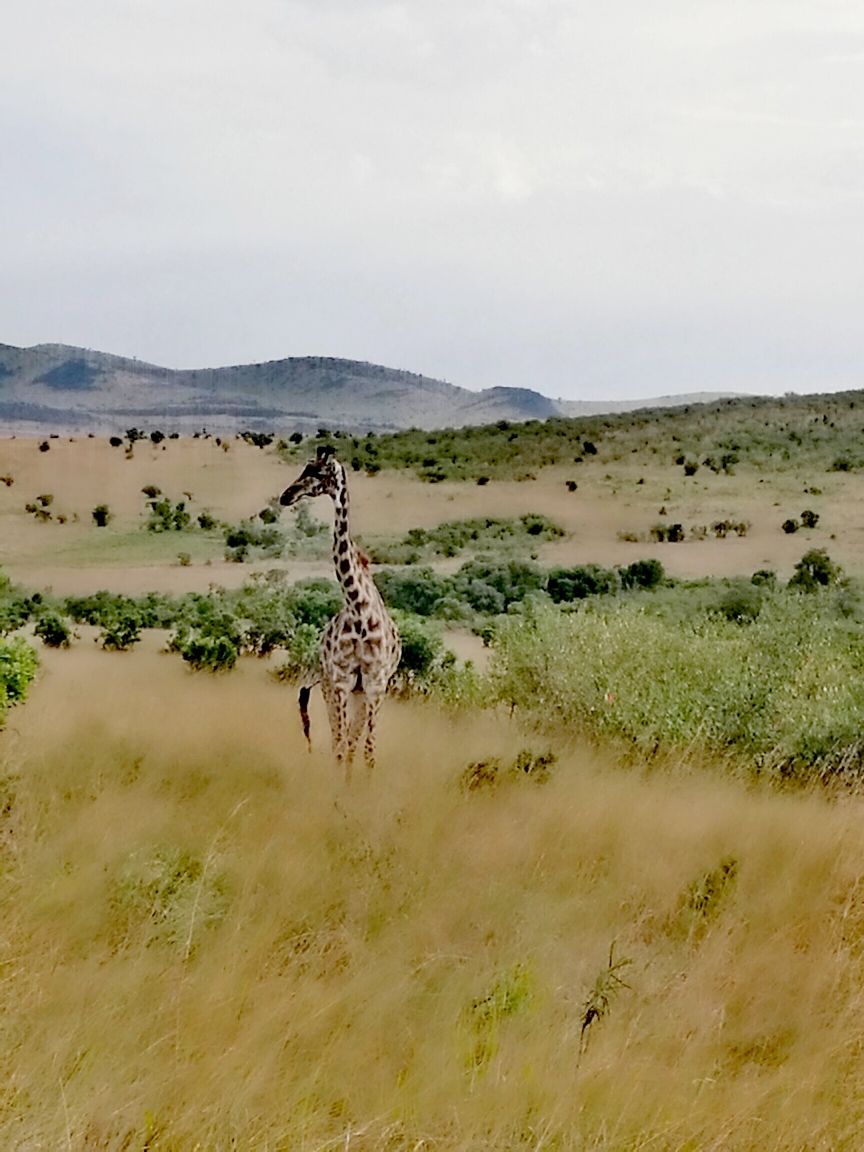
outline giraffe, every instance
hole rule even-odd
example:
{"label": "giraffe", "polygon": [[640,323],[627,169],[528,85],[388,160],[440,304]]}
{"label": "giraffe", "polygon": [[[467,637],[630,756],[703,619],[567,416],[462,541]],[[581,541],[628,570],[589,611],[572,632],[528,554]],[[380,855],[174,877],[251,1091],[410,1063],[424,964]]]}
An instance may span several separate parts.
{"label": "giraffe", "polygon": [[[335,572],[347,601],[322,634],[320,651],[320,681],[330,723],[336,761],[344,763],[348,782],[357,743],[366,726],[365,759],[370,772],[375,765],[376,715],[401,656],[401,643],[396,625],[389,615],[368,568],[368,561],[350,537],[348,488],[344,466],[335,457],[333,446],[320,446],[296,481],[283,492],[279,502],[288,508],[304,496],[330,495],[335,507],[333,554]],[[311,685],[308,681],[300,689],[300,707],[305,735],[309,741],[308,703]],[[354,693],[360,697],[349,719],[349,701]]]}

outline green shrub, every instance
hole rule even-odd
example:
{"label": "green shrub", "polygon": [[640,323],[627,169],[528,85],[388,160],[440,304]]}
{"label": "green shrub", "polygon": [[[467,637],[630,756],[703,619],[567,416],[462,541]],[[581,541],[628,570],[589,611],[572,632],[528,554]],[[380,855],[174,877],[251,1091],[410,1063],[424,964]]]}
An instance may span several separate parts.
{"label": "green shrub", "polygon": [[618,573],[600,566],[591,564],[569,568],[554,568],[548,575],[546,582],[546,590],[554,603],[575,601],[590,596],[615,594],[621,588],[621,579]]}
{"label": "green shrub", "polygon": [[97,626],[104,626],[108,621],[125,612],[135,612],[135,601],[120,594],[111,593],[106,590],[101,590],[96,593],[81,597],[67,597],[64,603],[64,612],[77,623],[84,623]]}
{"label": "green shrub", "polygon": [[627,589],[637,588],[650,589],[660,585],[665,577],[665,571],[661,562],[655,559],[637,560],[621,571],[620,576],[622,586]]}
{"label": "green shrub", "polygon": [[455,664],[456,657],[444,644],[438,628],[421,617],[397,611],[395,617],[402,645],[401,660],[393,681],[398,691],[429,691]]}
{"label": "green shrub", "polygon": [[287,594],[287,604],[299,624],[308,625],[320,631],[326,624],[343,607],[343,598],[338,585],[333,580],[317,577],[299,581],[293,585]]}
{"label": "green shrub", "polygon": [[63,617],[54,612],[48,612],[37,621],[34,631],[46,646],[54,648],[69,648],[71,641],[71,630]]}
{"label": "green shrub", "polygon": [[178,653],[194,669],[215,672],[232,670],[244,645],[244,631],[239,618],[232,609],[236,606],[228,603],[222,593],[207,596],[198,594],[187,599],[183,605],[172,636],[168,645],[169,650]]}
{"label": "green shrub", "polygon": [[274,437],[272,434],[267,434],[258,432],[246,431],[241,434],[241,438],[253,446],[263,449],[273,443]]}
{"label": "green shrub", "polygon": [[222,672],[231,670],[235,665],[239,654],[237,645],[229,634],[214,635],[181,629],[171,643],[171,649],[179,653],[183,659],[196,671]]}
{"label": "green shrub", "polygon": [[34,611],[38,611],[42,598],[38,592],[29,598],[20,594],[5,575],[0,572],[0,634],[5,635],[24,626],[31,617]]}
{"label": "green shrub", "polygon": [[403,573],[389,568],[374,573],[374,580],[385,602],[389,607],[422,616],[431,616],[452,589],[452,581],[447,577],[435,572],[430,568],[422,568]]}
{"label": "green shrub", "polygon": [[753,620],[758,616],[762,606],[762,597],[760,586],[750,581],[739,580],[730,582],[725,592],[721,595],[718,605],[719,612],[728,620],[740,623],[746,623]]}
{"label": "green shrub", "polygon": [[150,531],[159,533],[169,531],[185,531],[190,524],[191,516],[186,507],[185,501],[179,501],[175,504],[167,497],[153,497],[148,502],[150,512],[147,527]]}
{"label": "green shrub", "polygon": [[112,651],[127,651],[141,639],[141,618],[134,606],[117,610],[113,615],[108,615],[103,623],[100,638],[103,648]]}
{"label": "green shrub", "polygon": [[26,700],[28,687],[34,678],[38,669],[38,657],[33,647],[20,637],[0,642],[0,722],[4,718],[9,707]]}
{"label": "green shrub", "polygon": [[317,669],[320,661],[320,630],[309,624],[298,624],[285,648],[285,660],[273,674],[276,679],[283,682],[293,683]]}
{"label": "green shrub", "polygon": [[771,570],[763,569],[754,573],[751,578],[751,584],[758,586],[764,586],[772,589],[776,586],[777,580],[776,573]]}
{"label": "green shrub", "polygon": [[836,582],[841,573],[841,569],[830,558],[824,549],[815,549],[807,552],[795,566],[794,574],[787,587],[810,593],[815,592]]}
{"label": "green shrub", "polygon": [[225,528],[226,559],[235,562],[245,562],[249,557],[250,549],[253,549],[264,558],[277,558],[282,555],[285,545],[285,536],[274,526],[260,526],[253,518],[235,527]]}
{"label": "green shrub", "polygon": [[530,593],[542,590],[544,582],[544,573],[533,563],[514,560],[504,563],[487,562],[481,559],[475,559],[463,565],[453,579],[453,592],[477,612],[488,614],[494,614],[507,611],[511,604],[521,602]]}

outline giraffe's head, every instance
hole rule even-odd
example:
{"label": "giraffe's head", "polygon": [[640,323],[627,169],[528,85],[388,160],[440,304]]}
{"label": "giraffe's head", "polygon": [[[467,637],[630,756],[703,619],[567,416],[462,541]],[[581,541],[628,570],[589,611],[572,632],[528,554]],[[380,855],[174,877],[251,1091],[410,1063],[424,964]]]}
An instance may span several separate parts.
{"label": "giraffe's head", "polygon": [[315,458],[309,461],[297,480],[284,491],[280,498],[280,504],[289,507],[303,497],[312,497],[322,495],[335,496],[342,467],[334,457],[335,449],[330,445],[318,446]]}

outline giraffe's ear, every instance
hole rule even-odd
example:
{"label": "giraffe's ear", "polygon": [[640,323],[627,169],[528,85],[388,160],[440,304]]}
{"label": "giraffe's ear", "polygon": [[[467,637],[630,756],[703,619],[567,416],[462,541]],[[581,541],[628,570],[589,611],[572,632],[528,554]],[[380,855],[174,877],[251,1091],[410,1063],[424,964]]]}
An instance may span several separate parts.
{"label": "giraffe's ear", "polygon": [[319,462],[324,462],[335,454],[335,447],[332,445],[322,445],[317,448],[316,456]]}

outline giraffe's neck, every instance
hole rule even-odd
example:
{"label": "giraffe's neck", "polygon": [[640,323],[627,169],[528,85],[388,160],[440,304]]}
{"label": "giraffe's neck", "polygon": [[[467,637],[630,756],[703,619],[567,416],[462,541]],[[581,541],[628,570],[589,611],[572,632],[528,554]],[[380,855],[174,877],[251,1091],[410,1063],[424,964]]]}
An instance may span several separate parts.
{"label": "giraffe's neck", "polygon": [[340,571],[340,560],[347,555],[352,556],[353,565],[353,542],[350,535],[349,508],[349,499],[346,475],[342,465],[338,463],[336,471],[336,487],[332,495],[335,511],[333,541],[333,557],[337,575],[340,579],[340,583],[344,584]]}
{"label": "giraffe's neck", "polygon": [[357,592],[362,590],[363,600],[368,603],[369,597],[378,598],[377,590],[368,572],[358,558],[358,550],[350,535],[349,512],[349,499],[346,475],[344,468],[340,463],[337,468],[337,480],[335,490],[332,494],[335,512],[333,542],[333,558],[336,575],[346,597],[346,603],[353,607],[358,599]]}

